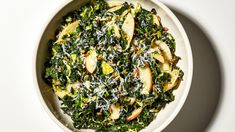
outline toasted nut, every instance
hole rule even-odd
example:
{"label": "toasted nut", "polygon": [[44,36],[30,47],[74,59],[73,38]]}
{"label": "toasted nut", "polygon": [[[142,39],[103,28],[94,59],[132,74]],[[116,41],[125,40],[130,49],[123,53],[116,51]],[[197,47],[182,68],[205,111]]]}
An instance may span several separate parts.
{"label": "toasted nut", "polygon": [[87,76],[84,76],[84,80],[87,80],[89,77],[89,75],[85,75]]}
{"label": "toasted nut", "polygon": [[103,114],[101,112],[97,112],[97,113],[95,114],[99,116]]}
{"label": "toasted nut", "polygon": [[157,16],[158,20],[161,21],[161,20],[160,16]]}
{"label": "toasted nut", "polygon": [[85,50],[83,50],[79,51],[83,54],[85,53]]}
{"label": "toasted nut", "polygon": [[167,27],[163,27],[163,31],[168,31],[169,29]]}
{"label": "toasted nut", "polygon": [[121,92],[122,90],[121,84],[118,88],[118,91]]}
{"label": "toasted nut", "polygon": [[138,68],[135,68],[133,72],[134,76],[134,77],[138,77],[139,76],[139,72]]}
{"label": "toasted nut", "polygon": [[55,85],[60,85],[62,83],[58,80],[53,80],[55,79],[52,80]]}
{"label": "toasted nut", "polygon": [[67,56],[66,56],[64,56],[64,60],[66,60],[67,62],[68,58]]}

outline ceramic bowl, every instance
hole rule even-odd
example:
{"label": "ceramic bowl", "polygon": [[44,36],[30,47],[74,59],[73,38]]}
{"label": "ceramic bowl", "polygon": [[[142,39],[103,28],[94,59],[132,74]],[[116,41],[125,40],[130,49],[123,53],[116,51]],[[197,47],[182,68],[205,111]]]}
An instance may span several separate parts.
{"label": "ceramic bowl", "polygon": [[[176,55],[180,56],[181,60],[179,61],[178,66],[183,70],[185,74],[181,83],[178,89],[174,90],[175,100],[172,102],[166,105],[166,107],[160,111],[157,115],[156,119],[152,121],[150,125],[141,131],[157,132],[163,130],[176,116],[182,107],[187,97],[190,87],[192,78],[193,68],[193,62],[191,49],[190,44],[184,29],[179,21],[173,13],[163,4],[157,0],[145,0],[143,1],[139,1],[143,8],[150,10],[153,8],[155,8],[161,18],[163,25],[167,26],[171,30],[169,30],[176,39]],[[73,1],[67,1],[60,6],[55,12],[48,21],[43,29],[38,42],[37,43],[34,60],[34,75],[37,93],[45,110],[52,119],[55,122],[65,131],[88,131],[86,130],[77,130],[73,127],[71,119],[61,111],[60,107],[60,103],[58,99],[53,92],[51,87],[45,83],[43,78],[45,69],[44,64],[47,58],[48,54],[48,46],[47,44],[49,40],[54,38],[55,32],[59,26],[62,20],[62,17],[66,15],[69,12],[77,9],[86,4],[90,0],[75,0]],[[124,2],[125,1],[135,3],[135,0],[119,0]]]}

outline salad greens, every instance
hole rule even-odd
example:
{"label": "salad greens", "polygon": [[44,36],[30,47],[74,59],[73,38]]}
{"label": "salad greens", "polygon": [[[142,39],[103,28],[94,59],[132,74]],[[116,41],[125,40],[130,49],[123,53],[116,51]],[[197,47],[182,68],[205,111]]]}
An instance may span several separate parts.
{"label": "salad greens", "polygon": [[60,28],[56,37],[48,43],[51,56],[46,64],[45,75],[45,79],[52,87],[55,93],[61,101],[61,108],[73,121],[75,129],[94,129],[97,131],[131,131],[139,131],[149,125],[154,119],[159,111],[168,103],[174,100],[173,90],[178,87],[183,77],[183,72],[180,68],[176,66],[180,58],[174,54],[176,45],[174,37],[169,33],[167,28],[162,25],[161,20],[155,9],[148,11],[144,9],[138,4],[135,5],[127,3],[111,2],[106,2],[102,0],[93,0],[88,4],[79,9],[69,13],[65,16]]}

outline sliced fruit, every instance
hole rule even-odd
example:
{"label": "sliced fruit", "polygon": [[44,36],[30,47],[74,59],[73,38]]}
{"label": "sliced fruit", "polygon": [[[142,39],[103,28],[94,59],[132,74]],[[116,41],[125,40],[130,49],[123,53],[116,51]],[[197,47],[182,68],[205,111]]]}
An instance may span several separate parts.
{"label": "sliced fruit", "polygon": [[114,119],[118,119],[120,115],[121,108],[119,104],[111,104],[110,108],[111,110],[111,114],[110,118],[116,120]]}
{"label": "sliced fruit", "polygon": [[178,83],[179,75],[180,75],[180,71],[177,69],[172,70],[170,73],[169,73],[171,77],[171,78],[170,82],[165,85],[164,87],[164,91],[167,91],[175,87]]}
{"label": "sliced fruit", "polygon": [[164,58],[161,54],[155,53],[152,54],[152,55],[154,59],[158,60],[159,62],[164,63],[165,61],[164,62]]}
{"label": "sliced fruit", "polygon": [[170,67],[169,63],[162,63],[160,66],[161,71],[163,71],[168,72],[166,71],[171,71],[171,65]]}
{"label": "sliced fruit", "polygon": [[138,68],[139,70],[139,75],[140,79],[143,84],[143,91],[142,89],[141,94],[149,94],[150,90],[151,92],[152,84],[152,74],[149,66],[145,66],[144,68]]}
{"label": "sliced fruit", "polygon": [[107,1],[108,6],[110,7],[119,6],[123,4],[119,1]]}
{"label": "sliced fruit", "polygon": [[134,110],[131,115],[127,118],[127,122],[129,122],[136,118],[137,118],[138,115],[142,112],[143,108],[141,107],[139,108]]}
{"label": "sliced fruit", "polygon": [[159,43],[158,45],[162,51],[165,58],[170,61],[171,59],[172,61],[172,55],[170,49],[166,43],[164,42]]}
{"label": "sliced fruit", "polygon": [[165,60],[162,54],[161,53],[161,52],[157,46],[152,45],[152,49],[151,47],[147,52],[149,54],[155,59],[162,63],[166,62],[165,61]]}
{"label": "sliced fruit", "polygon": [[158,26],[160,26],[160,22],[157,16],[158,15],[153,14],[153,23],[157,25]]}
{"label": "sliced fruit", "polygon": [[118,5],[113,7],[109,9],[108,8],[108,12],[114,12],[122,8],[124,6],[122,5]]}
{"label": "sliced fruit", "polygon": [[124,22],[122,26],[122,29],[126,35],[127,39],[127,45],[125,49],[125,50],[129,48],[130,46],[131,41],[133,37],[134,31],[134,26],[135,22],[134,24],[134,19],[132,15],[130,14],[132,13],[128,13]]}
{"label": "sliced fruit", "polygon": [[64,34],[65,35],[66,35],[76,32],[76,28],[78,27],[79,23],[79,21],[74,21],[74,22],[69,24],[63,28],[63,30],[59,33],[58,38],[56,42],[57,43],[61,43],[59,42],[63,41]]}
{"label": "sliced fruit", "polygon": [[85,59],[85,66],[89,73],[93,73],[95,71],[97,64],[97,55],[95,51],[96,50],[92,50],[88,52],[90,53],[89,54]]}
{"label": "sliced fruit", "polygon": [[102,65],[102,70],[103,74],[107,75],[114,72],[113,68],[111,67],[113,66],[111,66],[107,63],[104,61],[102,61],[101,67]]}
{"label": "sliced fruit", "polygon": [[159,40],[153,39],[155,40],[152,40],[151,44],[151,48],[154,48],[154,50],[160,50],[158,45],[163,41]]}

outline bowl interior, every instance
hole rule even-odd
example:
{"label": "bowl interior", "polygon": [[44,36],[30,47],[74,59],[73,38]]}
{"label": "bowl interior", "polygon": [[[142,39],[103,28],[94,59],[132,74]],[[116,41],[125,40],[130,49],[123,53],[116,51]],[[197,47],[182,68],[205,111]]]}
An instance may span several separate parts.
{"label": "bowl interior", "polygon": [[[190,86],[192,78],[192,55],[191,50],[188,39],[184,30],[178,20],[171,11],[157,0],[147,0],[145,1],[140,1],[141,5],[146,9],[151,10],[152,8],[156,9],[161,18],[163,25],[167,26],[171,30],[169,30],[176,39],[176,55],[180,56],[181,60],[179,61],[178,66],[183,70],[185,74],[183,80],[180,85],[178,89],[174,91],[175,99],[174,101],[170,103],[163,109],[159,112],[156,119],[145,129],[142,131],[160,131],[164,129],[174,118],[177,114],[181,108],[187,96]],[[83,0],[81,1],[75,1],[67,2],[63,8],[58,10],[58,12],[52,17],[42,35],[40,39],[36,54],[36,80],[38,85],[37,88],[42,103],[45,109],[52,119],[61,127],[66,131],[76,131],[72,124],[72,120],[60,110],[60,103],[58,99],[53,92],[51,87],[45,83],[43,78],[44,74],[44,68],[45,70],[44,64],[48,57],[48,46],[47,44],[49,40],[54,38],[56,30],[59,26],[62,20],[63,16],[69,12],[77,9],[86,4],[90,0]],[[128,2],[135,3],[135,1],[129,0],[119,0],[123,2],[127,1]]]}

